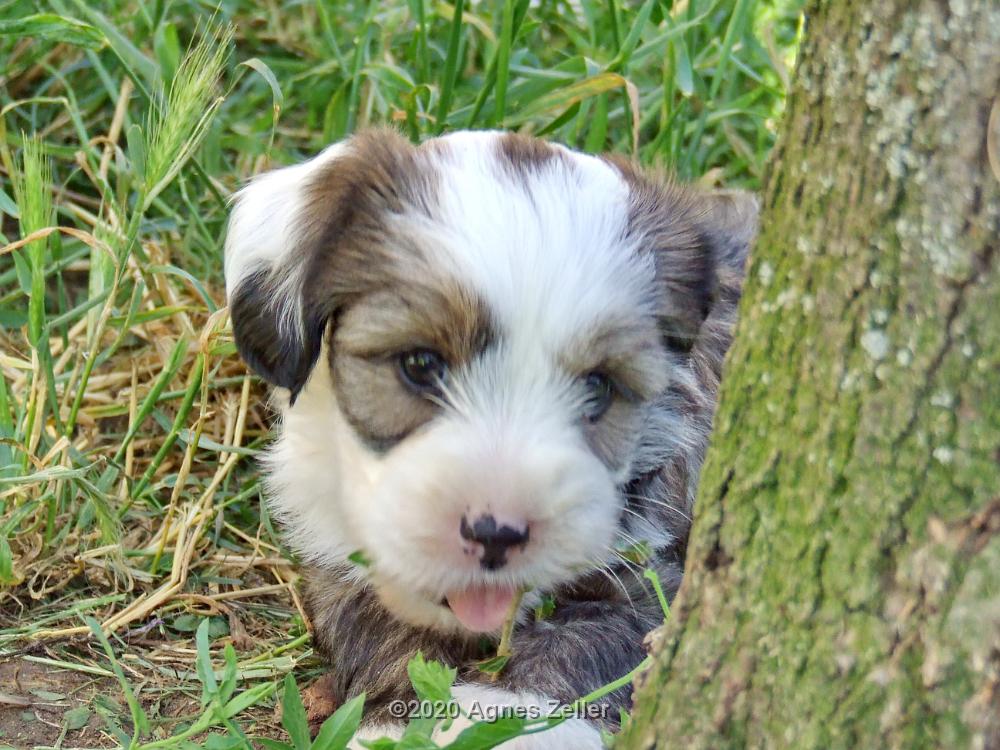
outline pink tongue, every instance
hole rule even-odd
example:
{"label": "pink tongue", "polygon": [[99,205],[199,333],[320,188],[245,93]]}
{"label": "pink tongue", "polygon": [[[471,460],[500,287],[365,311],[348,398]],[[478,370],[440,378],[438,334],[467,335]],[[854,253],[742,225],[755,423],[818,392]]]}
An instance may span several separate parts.
{"label": "pink tongue", "polygon": [[499,586],[475,586],[470,588],[448,593],[446,597],[449,606],[460,622],[471,631],[484,633],[498,630],[503,624],[516,592],[513,587]]}

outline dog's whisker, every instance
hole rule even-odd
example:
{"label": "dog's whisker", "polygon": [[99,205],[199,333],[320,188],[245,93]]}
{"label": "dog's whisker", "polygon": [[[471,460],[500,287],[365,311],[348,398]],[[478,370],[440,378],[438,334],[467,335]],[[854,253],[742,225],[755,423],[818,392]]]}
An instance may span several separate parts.
{"label": "dog's whisker", "polygon": [[628,589],[611,567],[610,565],[604,564],[596,569],[606,577],[613,587],[619,589],[626,598],[633,613],[638,614],[636,606]]}
{"label": "dog's whisker", "polygon": [[692,517],[681,509],[674,505],[665,501],[659,500],[645,496],[636,495],[624,493],[624,497],[630,500],[635,500],[667,510],[674,513],[689,522],[692,522]]}
{"label": "dog's whisker", "polygon": [[620,589],[628,600],[629,604],[634,612],[636,611],[635,603],[632,598],[631,592],[615,571],[615,566],[623,562],[617,551],[610,547],[606,549],[612,556],[611,560],[604,562],[593,561],[594,569],[600,571],[616,589]]}
{"label": "dog's whisker", "polygon": [[640,583],[642,582],[647,565],[636,562],[630,559],[620,551],[615,551],[616,557],[615,564],[623,567],[635,576]]}

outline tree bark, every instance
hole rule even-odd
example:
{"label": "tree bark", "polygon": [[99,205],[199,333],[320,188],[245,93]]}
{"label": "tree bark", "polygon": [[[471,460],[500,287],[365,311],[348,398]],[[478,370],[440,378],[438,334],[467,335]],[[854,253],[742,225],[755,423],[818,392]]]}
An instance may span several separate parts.
{"label": "tree bark", "polygon": [[816,1],[807,13],[807,29],[781,136],[767,175],[760,235],[750,263],[736,340],[727,363],[712,445],[703,471],[685,581],[655,652],[656,663],[640,682],[634,715],[616,747],[1000,748],[1000,260],[997,249],[1000,233],[1000,5],[994,0],[894,0],[884,3]]}

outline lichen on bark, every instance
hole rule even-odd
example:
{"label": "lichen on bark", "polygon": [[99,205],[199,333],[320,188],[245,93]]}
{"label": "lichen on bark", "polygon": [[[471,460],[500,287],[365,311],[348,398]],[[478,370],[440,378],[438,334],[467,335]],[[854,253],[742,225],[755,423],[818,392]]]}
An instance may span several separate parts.
{"label": "lichen on bark", "polygon": [[752,256],[736,340],[727,363],[715,429],[700,488],[686,577],[654,666],[638,691],[634,716],[616,747],[901,747],[1000,747],[1000,257],[1000,176],[994,169],[1000,68],[1000,3],[984,0],[867,3],[813,1],[781,136],[766,177],[760,237]]}

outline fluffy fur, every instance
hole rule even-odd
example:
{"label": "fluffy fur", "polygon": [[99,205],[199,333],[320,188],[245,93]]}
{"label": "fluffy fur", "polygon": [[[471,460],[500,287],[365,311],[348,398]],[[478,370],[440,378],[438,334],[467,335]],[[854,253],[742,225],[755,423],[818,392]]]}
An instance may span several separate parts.
{"label": "fluffy fur", "polygon": [[[744,194],[707,194],[647,175],[625,161],[588,156],[518,135],[463,131],[413,147],[391,131],[368,131],[329,148],[310,162],[258,176],[237,196],[226,246],[227,285],[237,345],[246,362],[276,387],[280,432],[266,459],[268,502],[306,563],[306,595],[318,645],[331,662],[340,699],[366,691],[369,723],[389,722],[388,701],[410,697],[405,665],[416,650],[459,667],[466,694],[484,679],[471,664],[483,656],[481,635],[469,631],[444,600],[479,586],[530,588],[519,615],[511,659],[489,695],[513,705],[542,697],[568,702],[622,675],[642,660],[642,637],[662,619],[656,597],[622,551],[643,544],[670,597],[680,582],[693,498],[756,216],[756,201]],[[399,373],[399,355],[415,350],[437,352],[448,370],[434,393],[417,393]],[[461,529],[484,517],[526,536],[487,567],[487,553]],[[611,396],[597,419],[587,418],[594,372],[612,384]],[[563,729],[565,747],[599,746],[598,733],[584,723]],[[609,727],[629,701],[627,688],[605,698]],[[550,617],[537,620],[532,610],[544,594],[556,602]],[[353,565],[347,557],[362,549],[371,565]],[[560,747],[555,734],[537,740]]]}

